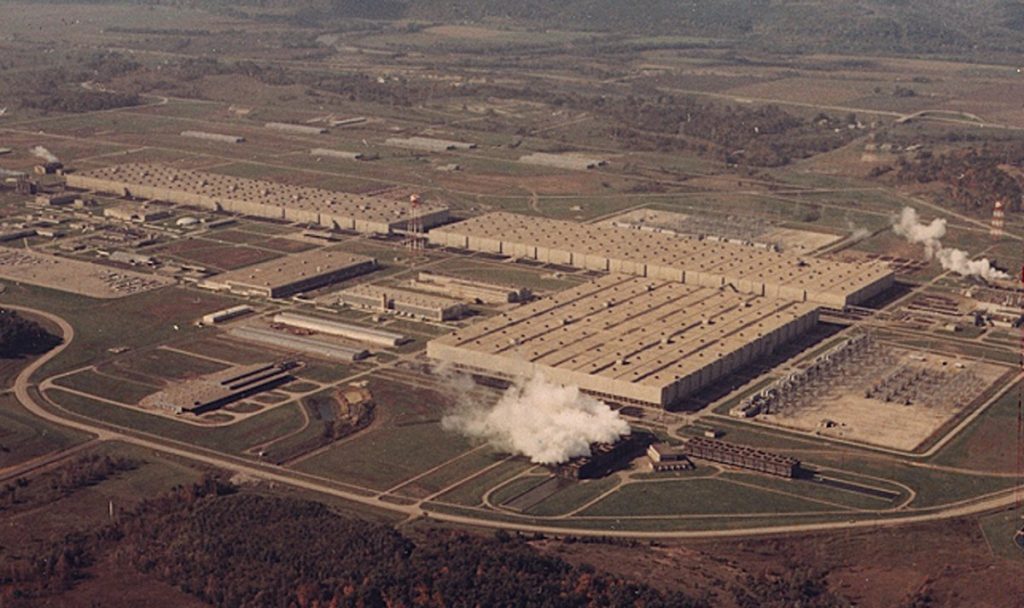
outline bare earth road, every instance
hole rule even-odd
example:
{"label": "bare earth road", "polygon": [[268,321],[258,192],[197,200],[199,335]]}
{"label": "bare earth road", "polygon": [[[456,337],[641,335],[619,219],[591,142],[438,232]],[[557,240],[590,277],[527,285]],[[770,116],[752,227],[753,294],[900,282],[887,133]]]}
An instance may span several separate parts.
{"label": "bare earth road", "polygon": [[860,520],[737,528],[725,530],[710,530],[647,532],[607,529],[587,529],[489,520],[485,518],[452,514],[431,510],[425,503],[401,504],[380,500],[379,495],[348,490],[283,468],[251,461],[98,421],[90,421],[72,414],[58,414],[37,401],[32,391],[31,377],[39,369],[62,352],[75,338],[74,328],[63,318],[47,312],[19,306],[4,305],[9,308],[45,318],[60,327],[64,339],[63,343],[27,366],[15,380],[14,393],[21,404],[32,414],[50,422],[93,434],[100,441],[117,441],[195,461],[253,478],[316,492],[412,518],[427,516],[435,520],[471,526],[553,534],[649,538],[667,538],[688,539],[788,534],[903,525],[977,514],[1011,506],[1015,501],[1014,489],[1009,489],[968,501],[911,514]]}

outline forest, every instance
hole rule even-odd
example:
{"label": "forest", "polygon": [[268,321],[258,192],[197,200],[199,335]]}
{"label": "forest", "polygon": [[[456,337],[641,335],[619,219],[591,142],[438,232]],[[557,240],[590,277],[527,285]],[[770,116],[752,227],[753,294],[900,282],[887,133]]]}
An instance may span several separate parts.
{"label": "forest", "polygon": [[[647,585],[605,573],[588,564],[575,565],[533,549],[529,537],[502,532],[483,535],[434,527],[407,535],[390,526],[348,519],[320,503],[241,490],[209,476],[199,483],[145,501],[103,529],[58,538],[29,561],[7,567],[0,576],[0,597],[8,597],[17,608],[65,593],[90,575],[89,567],[100,559],[112,556],[121,567],[131,568],[170,584],[212,606],[306,608],[351,607],[590,606],[700,608],[712,606],[707,599],[660,591]],[[826,585],[825,573],[795,566],[781,574],[755,574],[728,592],[740,606],[830,608],[850,605]],[[613,542],[594,538],[587,542]]]}
{"label": "forest", "polygon": [[13,310],[0,308],[0,358],[13,358],[44,353],[54,347],[61,342],[60,338],[51,334],[36,322],[26,318]]}
{"label": "forest", "polygon": [[978,147],[969,147],[936,154],[924,150],[912,159],[901,158],[895,169],[896,178],[904,183],[941,184],[948,198],[964,212],[974,212],[989,215],[995,201],[1002,201],[1009,211],[1020,211],[1022,191],[1020,183],[1008,167],[1024,164],[1024,143],[1017,142]]}

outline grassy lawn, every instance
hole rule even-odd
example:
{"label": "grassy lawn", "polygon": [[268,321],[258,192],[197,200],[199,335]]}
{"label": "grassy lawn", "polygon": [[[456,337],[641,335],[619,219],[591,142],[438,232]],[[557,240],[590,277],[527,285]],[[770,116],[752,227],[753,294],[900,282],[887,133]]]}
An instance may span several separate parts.
{"label": "grassy lawn", "polygon": [[0,526],[0,545],[14,549],[38,542],[48,542],[69,532],[107,522],[111,502],[116,513],[126,510],[141,500],[169,490],[178,485],[189,484],[199,480],[202,474],[199,470],[152,452],[124,444],[111,443],[100,446],[94,450],[139,460],[142,464],[136,469],[119,473],[97,484],[75,490],[69,494],[40,508],[14,515],[8,525]]}
{"label": "grassy lawn", "polygon": [[115,367],[125,369],[159,378],[177,379],[213,373],[227,368],[227,366],[216,362],[187,355],[179,352],[160,349],[151,349],[144,352],[136,352],[126,357],[119,358],[113,362]]}
{"label": "grassy lawn", "polygon": [[1013,542],[1014,536],[1024,523],[1020,512],[1008,511],[989,515],[979,519],[979,523],[986,540],[994,555],[1006,559],[1015,561],[1019,563],[1024,563],[1024,551]]}
{"label": "grassy lawn", "polygon": [[46,396],[64,408],[77,414],[170,439],[232,454],[241,454],[246,448],[266,442],[300,428],[302,420],[298,404],[292,404],[276,407],[226,427],[204,428],[156,415],[104,403],[55,389],[47,392]]}
{"label": "grassy lawn", "polygon": [[[793,480],[777,478],[754,474],[725,472],[722,478],[753,485],[766,489],[795,494],[809,498],[838,504],[837,508],[845,507],[870,510],[879,510],[888,509],[896,504],[890,501],[851,491],[847,491],[823,485],[807,480]],[[899,488],[890,488],[895,492]]]}
{"label": "grassy lawn", "polygon": [[174,287],[168,287],[118,299],[100,300],[33,286],[8,284],[3,296],[4,302],[42,309],[65,318],[75,329],[76,334],[72,343],[60,356],[49,362],[38,372],[40,377],[98,362],[111,356],[106,350],[112,347],[120,346],[136,349],[149,345],[172,342],[186,342],[194,339],[197,329],[192,323],[202,315],[235,304],[236,300],[204,292]]}
{"label": "grassy lawn", "polygon": [[455,457],[471,447],[465,439],[442,430],[439,422],[426,422],[372,430],[300,463],[295,467],[300,471],[382,490],[386,489]]}
{"label": "grassy lawn", "polygon": [[840,510],[839,508],[795,497],[767,491],[761,491],[719,479],[702,478],[685,481],[648,482],[632,483],[624,486],[611,495],[583,511],[584,516],[672,515],[725,514],[756,514]]}
{"label": "grassy lawn", "polygon": [[540,516],[551,516],[567,514],[593,500],[605,492],[615,487],[617,481],[613,476],[600,479],[579,481],[560,490],[527,509],[527,513]]}
{"label": "grassy lawn", "polygon": [[12,394],[0,395],[0,469],[13,466],[48,453],[68,448],[87,440],[88,436],[83,433],[51,424],[27,413]]}
{"label": "grassy lawn", "polygon": [[55,384],[94,395],[103,398],[127,404],[136,404],[148,395],[158,392],[159,388],[123,379],[119,379],[103,375],[90,370],[85,370],[68,376],[64,376],[56,380]]}
{"label": "grassy lawn", "polygon": [[467,454],[455,461],[449,463],[435,471],[398,490],[398,494],[419,498],[435,493],[475,474],[490,466],[502,461],[506,456],[485,447]]}
{"label": "grassy lawn", "polygon": [[483,495],[492,488],[534,466],[523,459],[515,459],[504,462],[496,467],[478,476],[468,480],[439,497],[439,501],[468,506],[476,506],[481,504]]}
{"label": "grassy lawn", "polygon": [[992,404],[966,428],[941,450],[931,461],[933,463],[981,470],[1011,472],[1016,468],[1016,427],[1021,387],[1019,383]]}

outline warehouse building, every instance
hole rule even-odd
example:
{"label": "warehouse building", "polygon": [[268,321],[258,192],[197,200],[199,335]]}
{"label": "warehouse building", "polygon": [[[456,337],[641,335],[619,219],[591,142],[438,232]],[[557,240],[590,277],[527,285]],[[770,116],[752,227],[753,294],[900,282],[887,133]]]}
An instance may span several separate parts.
{"label": "warehouse building", "polygon": [[325,128],[313,126],[278,122],[269,122],[264,125],[269,129],[289,133],[303,135],[318,135],[325,134],[329,131]]}
{"label": "warehouse building", "polygon": [[532,292],[526,287],[517,287],[426,272],[420,272],[413,286],[416,290],[449,294],[467,300],[484,304],[500,304],[522,302],[527,301],[532,298]]}
{"label": "warehouse building", "polygon": [[328,229],[339,229],[370,233],[385,233],[407,229],[413,222],[423,229],[448,221],[448,207],[424,204],[414,208],[408,201],[332,191],[182,169],[158,164],[125,164],[67,175],[67,186],[122,196],[132,196],[257,217],[319,225]]}
{"label": "warehouse building", "polygon": [[796,477],[800,469],[800,461],[794,458],[772,453],[742,445],[734,444],[719,440],[700,437],[695,437],[687,440],[683,445],[683,451],[687,456],[747,469],[772,475],[791,478]]}
{"label": "warehouse building", "polygon": [[444,321],[458,318],[465,314],[466,308],[464,303],[453,299],[392,287],[363,284],[342,291],[337,294],[337,302],[343,304],[355,307],[384,312],[388,312],[435,321]]}
{"label": "warehouse building", "polygon": [[225,134],[186,130],[179,134],[183,137],[192,138],[223,143],[239,144],[245,142],[244,137]]}
{"label": "warehouse building", "polygon": [[236,327],[229,330],[229,335],[242,340],[280,349],[304,353],[325,359],[347,363],[353,363],[367,358],[370,353],[364,349],[303,336],[298,336],[283,332],[253,327]]}
{"label": "warehouse building", "polygon": [[273,298],[280,298],[322,287],[373,271],[377,268],[377,261],[373,258],[336,251],[314,250],[303,253],[295,254],[216,275],[199,283],[200,287],[221,291],[229,291],[240,295]]}
{"label": "warehouse building", "polygon": [[519,159],[522,163],[575,170],[585,170],[597,168],[606,165],[607,161],[597,158],[591,158],[576,154],[557,154],[538,152],[523,156]]}
{"label": "warehouse building", "polygon": [[311,155],[319,157],[325,157],[346,160],[363,160],[364,156],[362,153],[358,152],[320,148],[315,148],[310,151]]}
{"label": "warehouse building", "polygon": [[385,141],[386,145],[424,151],[437,152],[475,149],[478,145],[473,143],[423,137],[411,137],[407,138],[390,138]]}
{"label": "warehouse building", "polygon": [[296,367],[295,362],[270,364],[266,363],[234,367],[201,377],[176,383],[157,393],[146,397],[140,402],[139,406],[172,412],[177,414],[188,413],[197,415],[217,409],[231,403],[273,388],[293,380],[290,371]]}
{"label": "warehouse building", "polygon": [[440,246],[467,249],[604,272],[616,272],[707,287],[729,286],[740,292],[799,301],[808,301],[837,308],[860,303],[889,288],[894,283],[894,273],[887,265],[875,263],[846,263],[707,240],[683,239],[666,234],[497,212],[487,214],[429,231],[429,241]]}
{"label": "warehouse building", "polygon": [[201,319],[202,325],[212,325],[225,322],[253,312],[253,307],[246,305],[238,305],[206,314]]}
{"label": "warehouse building", "polygon": [[109,218],[127,222],[144,223],[157,221],[165,219],[171,215],[168,210],[156,207],[150,207],[142,205],[127,204],[104,209],[103,216]]}
{"label": "warehouse building", "polygon": [[667,407],[811,329],[817,323],[817,307],[813,304],[623,275],[612,274],[533,302],[428,342],[427,356],[490,376],[506,377],[542,375],[555,382],[570,385],[613,402]]}
{"label": "warehouse building", "polygon": [[396,333],[344,323],[322,318],[288,312],[278,313],[273,318],[274,323],[354,340],[385,347],[396,347],[409,340],[405,336]]}

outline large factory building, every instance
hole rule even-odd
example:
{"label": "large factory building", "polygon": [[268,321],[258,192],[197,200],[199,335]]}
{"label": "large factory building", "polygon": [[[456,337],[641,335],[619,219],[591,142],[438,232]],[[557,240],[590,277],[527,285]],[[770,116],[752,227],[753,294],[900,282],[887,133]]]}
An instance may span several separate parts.
{"label": "large factory building", "polygon": [[673,235],[496,212],[431,230],[428,237],[435,245],[499,254],[598,271],[623,273],[695,286],[719,288],[727,285],[740,292],[779,298],[801,302],[806,301],[837,308],[860,303],[889,288],[894,280],[894,273],[884,264],[853,264],[706,240],[683,238]]}
{"label": "large factory building", "polygon": [[314,250],[276,259],[220,274],[203,281],[200,286],[208,289],[228,291],[241,295],[271,298],[281,298],[328,285],[370,272],[377,268],[377,261],[373,258],[336,251]]}
{"label": "large factory building", "polygon": [[407,201],[324,190],[182,169],[156,164],[125,164],[71,174],[66,177],[68,186],[123,196],[145,198],[265,218],[315,224],[331,229],[341,229],[369,233],[386,233],[410,228],[414,219],[419,228],[427,228],[448,221],[448,209],[442,206],[420,205],[414,209]]}
{"label": "large factory building", "polygon": [[579,386],[582,390],[614,402],[666,407],[811,329],[817,322],[817,304],[619,274],[611,274],[458,330],[428,343],[427,356],[492,376],[503,377],[543,375],[557,383]]}

